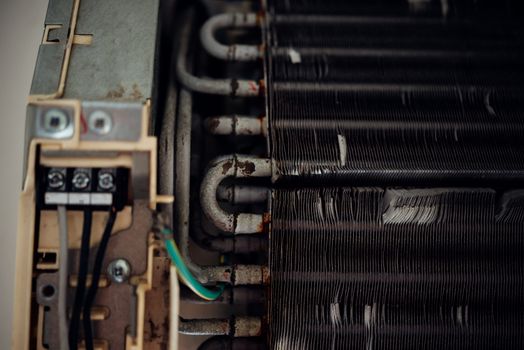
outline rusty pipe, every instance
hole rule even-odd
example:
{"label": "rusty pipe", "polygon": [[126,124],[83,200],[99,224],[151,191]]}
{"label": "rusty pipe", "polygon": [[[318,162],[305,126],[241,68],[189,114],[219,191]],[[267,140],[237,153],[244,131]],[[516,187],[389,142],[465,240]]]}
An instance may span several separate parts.
{"label": "rusty pipe", "polygon": [[176,119],[176,134],[175,138],[176,142],[175,155],[175,187],[174,192],[176,200],[174,209],[176,229],[179,239],[180,252],[190,270],[198,277],[202,274],[200,267],[192,261],[189,251],[189,242],[190,194],[190,173],[191,151],[191,136],[192,114],[192,96],[190,92],[181,88],[179,99],[179,112]]}
{"label": "rusty pipe", "polygon": [[242,254],[246,254],[267,253],[268,249],[268,244],[267,240],[260,236],[255,237],[253,236],[236,236],[234,237],[228,237],[206,238],[198,243],[202,248],[207,249],[225,254],[227,253]]}
{"label": "rusty pipe", "polygon": [[[191,140],[192,100],[192,93],[184,89],[181,89],[179,99],[179,112],[177,119],[175,165],[176,174],[175,189],[175,206],[176,226],[180,244],[180,252],[187,265],[196,276],[201,283],[219,282],[223,282],[231,284],[262,284],[264,280],[264,276],[261,266],[244,265],[230,266],[214,266],[202,267],[194,263],[191,258],[189,250],[189,230],[190,208],[190,174]],[[234,279],[238,275],[241,279]],[[251,272],[246,275],[244,271]],[[240,271],[240,275],[235,271]]]}
{"label": "rusty pipe", "polygon": [[200,35],[201,44],[206,51],[211,55],[219,59],[230,61],[253,61],[263,57],[263,46],[255,45],[224,45],[217,41],[215,35],[218,30],[229,27],[234,28],[247,28],[259,26],[262,22],[256,13],[225,13],[216,15],[208,19],[201,28]]}
{"label": "rusty pipe", "polygon": [[217,191],[220,184],[225,178],[232,177],[238,178],[261,177],[271,177],[271,163],[270,159],[260,158],[255,158],[251,156],[235,155],[221,157],[212,162],[202,182],[200,194],[201,207],[206,216],[220,229],[225,232],[230,232],[236,234],[242,234],[263,233],[269,221],[269,213],[262,214],[242,213],[229,213],[222,209],[217,200]]}
{"label": "rusty pipe", "polygon": [[257,265],[234,265],[232,266],[208,266],[202,267],[203,275],[210,281],[221,283],[225,283],[236,286],[247,285],[269,285],[269,269],[267,266]]}
{"label": "rusty pipe", "polygon": [[240,316],[227,319],[185,319],[181,318],[179,324],[179,333],[187,335],[197,336],[204,335],[227,335],[233,337],[256,337],[262,335],[262,319],[259,317]]}
{"label": "rusty pipe", "polygon": [[193,241],[205,250],[217,251],[223,254],[231,253],[238,254],[267,253],[268,249],[268,241],[266,236],[262,235],[251,235],[219,236],[212,235],[205,231],[197,215],[194,215],[190,234]]}
{"label": "rusty pipe", "polygon": [[[228,253],[241,254],[262,253],[267,255],[268,247],[268,240],[266,235],[230,235],[224,236],[217,233],[215,228],[212,233],[204,228],[204,224],[202,221],[201,211],[198,205],[193,205],[191,219],[191,225],[190,236],[194,242],[204,249],[219,252],[224,254]],[[199,202],[194,201],[194,204]]]}
{"label": "rusty pipe", "polygon": [[205,127],[211,134],[218,135],[261,135],[267,138],[268,131],[267,118],[264,116],[260,117],[250,116],[228,115],[224,116],[220,116],[210,117],[205,120]]}
{"label": "rusty pipe", "polygon": [[236,96],[258,96],[264,94],[263,81],[231,79],[209,79],[197,77],[191,74],[187,68],[187,57],[189,50],[189,45],[191,33],[191,28],[193,20],[193,16],[191,12],[188,16],[184,16],[181,33],[176,65],[176,71],[178,79],[183,86],[192,91],[210,94]]}

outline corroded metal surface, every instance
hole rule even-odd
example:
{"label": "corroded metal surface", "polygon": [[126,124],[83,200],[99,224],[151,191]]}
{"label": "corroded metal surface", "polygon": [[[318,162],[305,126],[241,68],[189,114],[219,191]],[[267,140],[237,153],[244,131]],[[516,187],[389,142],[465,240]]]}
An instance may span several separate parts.
{"label": "corroded metal surface", "polygon": [[234,155],[221,157],[212,162],[202,182],[200,196],[202,209],[206,216],[220,229],[225,232],[231,232],[237,234],[261,233],[267,225],[265,224],[266,216],[258,214],[244,213],[228,213],[221,208],[216,199],[217,190],[221,181],[228,177],[242,178],[255,177],[271,177],[271,163],[269,159],[261,159],[250,156]]}
{"label": "corroded metal surface", "polygon": [[168,257],[162,256],[154,257],[153,264],[153,285],[151,290],[146,293],[145,316],[144,341],[144,349],[151,350],[162,349],[166,349],[169,343],[169,306],[170,308],[169,299],[170,299],[169,282],[170,275],[169,270],[171,262]]}
{"label": "corroded metal surface", "polygon": [[232,317],[229,319],[200,319],[186,320],[182,319],[179,326],[179,331],[181,334],[192,335],[229,335],[235,337],[253,337],[260,336],[262,332],[262,319],[258,317]]}

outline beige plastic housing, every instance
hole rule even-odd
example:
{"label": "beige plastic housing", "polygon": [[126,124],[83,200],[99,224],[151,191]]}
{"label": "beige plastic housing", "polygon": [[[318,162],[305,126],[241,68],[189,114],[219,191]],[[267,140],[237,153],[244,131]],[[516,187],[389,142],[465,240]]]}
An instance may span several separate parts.
{"label": "beige plastic housing", "polygon": [[[124,142],[84,141],[80,139],[80,126],[81,102],[77,100],[63,100],[59,99],[43,100],[30,98],[29,105],[42,106],[67,107],[74,109],[74,122],[75,128],[73,137],[67,140],[33,139],[30,143],[26,160],[27,171],[20,197],[19,206],[14,309],[12,350],[41,349],[43,307],[39,307],[32,292],[33,286],[36,280],[37,267],[33,260],[34,254],[36,205],[35,180],[35,169],[37,160],[41,165],[61,167],[66,166],[113,167],[117,166],[128,167],[133,171],[132,155],[138,153],[146,154],[149,164],[149,207],[154,210],[159,203],[168,203],[173,201],[172,196],[162,196],[157,194],[157,139],[148,135],[150,115],[151,113],[149,100],[143,105],[141,136],[137,142]],[[134,276],[131,282],[135,284],[137,298],[136,309],[137,337],[126,336],[126,349],[144,350],[144,316],[146,308],[146,295],[152,288],[152,275],[154,251],[164,249],[151,233],[148,244],[147,272],[142,276]],[[58,253],[58,233],[56,214],[42,211],[40,219],[40,240],[37,249],[41,252]],[[101,157],[77,158],[37,156],[37,149],[44,151],[107,151],[117,155],[113,158]],[[81,213],[68,212],[70,248],[78,248],[81,234]],[[131,225],[133,208],[127,206],[119,215],[113,231],[119,231]],[[93,224],[93,233],[91,244],[95,245],[99,242],[104,222],[104,213],[94,215]],[[107,343],[96,343],[97,349],[107,349]]]}

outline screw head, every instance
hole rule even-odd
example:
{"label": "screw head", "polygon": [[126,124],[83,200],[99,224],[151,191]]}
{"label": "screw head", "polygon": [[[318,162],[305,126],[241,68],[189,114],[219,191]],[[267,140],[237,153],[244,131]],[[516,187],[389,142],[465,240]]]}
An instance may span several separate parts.
{"label": "screw head", "polygon": [[125,282],[128,278],[131,272],[131,268],[127,260],[120,258],[122,259],[117,259],[113,261],[109,264],[107,268],[107,272],[112,281],[116,283],[121,283]]}
{"label": "screw head", "polygon": [[65,183],[65,177],[63,173],[57,170],[50,170],[47,177],[48,182],[48,186],[52,189],[59,189],[63,187]]}
{"label": "screw head", "polygon": [[89,185],[90,181],[90,179],[89,175],[85,172],[79,171],[80,172],[76,172],[73,176],[72,183],[74,188],[78,190],[82,190],[86,189]]}
{"label": "screw head", "polygon": [[95,133],[100,135],[104,135],[108,134],[111,130],[113,124],[111,116],[106,112],[102,110],[96,110],[90,114],[88,122],[90,130]]}
{"label": "screw head", "polygon": [[48,301],[52,301],[56,295],[56,289],[54,285],[52,284],[47,284],[42,286],[41,286],[38,292],[41,298],[42,298]]}
{"label": "screw head", "polygon": [[69,123],[69,119],[66,113],[59,109],[54,108],[46,111],[44,115],[43,122],[43,127],[47,132],[52,133],[57,133],[61,131],[65,130]]}
{"label": "screw head", "polygon": [[100,172],[98,176],[98,185],[100,189],[109,191],[113,189],[114,187],[114,179],[115,181],[113,174],[109,172]]}

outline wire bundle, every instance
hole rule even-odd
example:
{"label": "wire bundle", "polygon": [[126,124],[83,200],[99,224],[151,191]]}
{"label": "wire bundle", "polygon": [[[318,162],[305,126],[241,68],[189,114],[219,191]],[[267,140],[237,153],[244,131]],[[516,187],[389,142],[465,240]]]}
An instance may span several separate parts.
{"label": "wire bundle", "polygon": [[346,349],[350,348],[383,349],[521,349],[524,345],[524,337],[521,332],[524,322],[522,291],[524,286],[524,237],[521,233],[524,228],[523,196],[521,192],[504,194],[500,203],[495,191],[487,189],[429,189],[326,188],[322,189],[280,190],[274,191],[270,265],[272,281],[270,315],[271,349]]}
{"label": "wire bundle", "polygon": [[79,260],[78,271],[77,284],[69,328],[69,348],[72,350],[78,349],[79,333],[80,317],[83,308],[85,295],[89,257],[90,243],[92,219],[92,210],[88,208],[84,210],[84,219],[81,240],[80,256]]}
{"label": "wire bundle", "polygon": [[90,285],[87,290],[87,283],[89,259],[92,217],[92,210],[88,208],[84,210],[84,221],[82,233],[78,275],[77,285],[71,317],[69,329],[69,349],[78,349],[80,317],[82,315],[82,321],[84,335],[85,347],[88,350],[94,349],[93,334],[91,320],[91,311],[97,292],[104,259],[107,247],[117,215],[117,210],[113,207],[110,210],[109,215],[95,258]]}
{"label": "wire bundle", "polygon": [[222,293],[224,291],[225,285],[221,284],[215,289],[209,289],[201,284],[191,273],[183,259],[177,246],[173,239],[173,232],[168,227],[163,227],[159,230],[162,235],[167,252],[172,262],[175,266],[179,277],[183,282],[187,286],[196,294],[205,300],[216,300]]}

